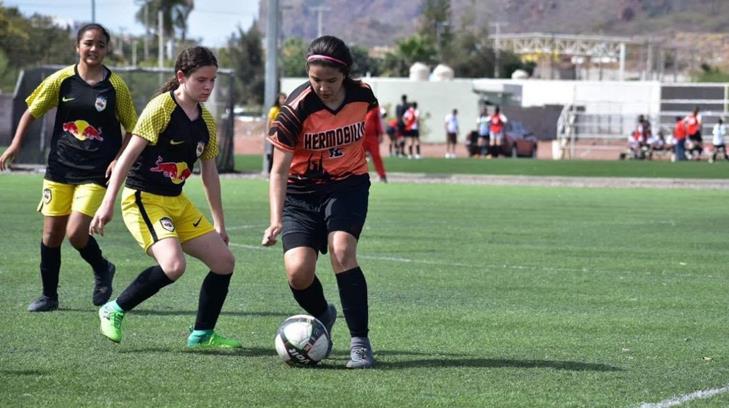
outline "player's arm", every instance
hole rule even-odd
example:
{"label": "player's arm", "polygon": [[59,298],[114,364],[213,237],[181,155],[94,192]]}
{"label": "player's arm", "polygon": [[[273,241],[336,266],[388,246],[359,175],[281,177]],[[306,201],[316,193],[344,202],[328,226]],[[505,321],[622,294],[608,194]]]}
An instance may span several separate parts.
{"label": "player's arm", "polygon": [[145,139],[135,135],[131,139],[116,163],[108,183],[107,190],[101,204],[91,222],[89,229],[90,234],[99,234],[103,236],[104,226],[111,221],[113,214],[113,208],[119,190],[133,164],[149,142]]}
{"label": "player's arm", "polygon": [[126,132],[122,141],[122,144],[114,159],[110,163],[107,167],[105,175],[107,179],[111,176],[113,169],[120,156],[128,144],[131,139],[132,134],[130,132]]}
{"label": "player's arm", "polygon": [[204,188],[214,224],[216,230],[226,244],[228,244],[229,238],[225,228],[224,216],[221,195],[221,189],[219,176],[215,158],[201,160],[201,175]]}
{"label": "player's arm", "polygon": [[15,134],[10,146],[0,156],[0,171],[2,171],[9,167],[10,164],[20,150],[24,139],[27,133],[29,127],[33,120],[35,119],[31,113],[30,110],[26,109],[20,120]]}
{"label": "player's arm", "polygon": [[274,245],[277,241],[277,236],[281,233],[282,229],[283,206],[285,198],[289,168],[293,158],[293,152],[276,148],[276,152],[273,156],[273,162],[269,182],[270,221],[270,225],[264,232],[262,243],[263,246],[269,246]]}

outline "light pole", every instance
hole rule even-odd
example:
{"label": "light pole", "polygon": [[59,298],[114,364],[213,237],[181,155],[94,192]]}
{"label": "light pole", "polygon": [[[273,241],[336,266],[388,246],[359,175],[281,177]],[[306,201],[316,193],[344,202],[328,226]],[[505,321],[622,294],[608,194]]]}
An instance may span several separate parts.
{"label": "light pole", "polygon": [[96,22],[96,17],[95,4],[95,0],[91,0],[91,22],[94,23]]}

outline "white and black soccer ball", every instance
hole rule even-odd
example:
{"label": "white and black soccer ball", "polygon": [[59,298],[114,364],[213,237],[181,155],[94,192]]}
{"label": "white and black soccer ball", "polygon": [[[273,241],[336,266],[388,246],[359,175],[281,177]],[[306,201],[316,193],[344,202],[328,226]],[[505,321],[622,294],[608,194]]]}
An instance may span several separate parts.
{"label": "white and black soccer ball", "polygon": [[275,337],[275,347],[278,354],[287,364],[294,366],[308,366],[315,365],[327,356],[329,350],[330,338],[326,328],[320,321],[313,317],[308,315],[295,315],[286,319],[280,326]]}

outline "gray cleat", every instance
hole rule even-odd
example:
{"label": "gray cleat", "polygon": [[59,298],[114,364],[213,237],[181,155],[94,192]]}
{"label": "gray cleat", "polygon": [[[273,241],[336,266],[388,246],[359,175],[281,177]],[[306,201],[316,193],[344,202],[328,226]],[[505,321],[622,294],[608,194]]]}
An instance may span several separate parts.
{"label": "gray cleat", "polygon": [[375,363],[371,345],[367,337],[356,337],[352,339],[350,358],[345,367],[353,369],[359,369],[372,368]]}
{"label": "gray cleat", "polygon": [[42,295],[37,299],[30,304],[27,309],[30,312],[43,312],[57,310],[59,304],[58,299]]}

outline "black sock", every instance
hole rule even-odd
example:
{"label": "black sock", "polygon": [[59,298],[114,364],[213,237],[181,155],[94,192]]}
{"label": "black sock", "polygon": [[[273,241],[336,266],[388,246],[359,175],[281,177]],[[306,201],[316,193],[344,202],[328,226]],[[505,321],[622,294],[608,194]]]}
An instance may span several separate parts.
{"label": "black sock", "polygon": [[408,148],[409,155],[412,156],[413,152],[413,146],[411,145],[409,145]]}
{"label": "black sock", "polygon": [[154,266],[146,269],[138,275],[138,276],[124,291],[116,300],[117,304],[125,311],[129,311],[156,293],[162,288],[174,282],[174,281],[167,277],[159,265]]}
{"label": "black sock", "polygon": [[419,155],[420,155],[420,145],[416,145],[416,154]]}
{"label": "black sock", "polygon": [[366,280],[360,267],[355,268],[336,274],[337,282],[343,311],[350,333],[351,337],[367,337],[368,331],[368,309],[367,286]]}
{"label": "black sock", "polygon": [[85,261],[91,265],[94,272],[103,272],[107,267],[107,260],[102,256],[102,252],[96,241],[93,236],[89,236],[87,244],[84,248],[78,250],[81,256]]}
{"label": "black sock", "polygon": [[322,286],[316,274],[312,283],[308,288],[300,290],[294,288],[290,286],[292,292],[295,299],[302,308],[308,313],[313,316],[321,316],[327,309],[328,305],[324,295]]}
{"label": "black sock", "polygon": [[58,286],[61,262],[61,246],[52,248],[47,246],[41,242],[40,252],[41,256],[40,271],[43,289],[43,295],[55,299],[59,296],[57,292]]}
{"label": "black sock", "polygon": [[211,270],[204,280],[201,287],[196,322],[194,328],[196,330],[212,330],[215,326],[228,292],[229,285],[232,274],[222,275],[213,273]]}

